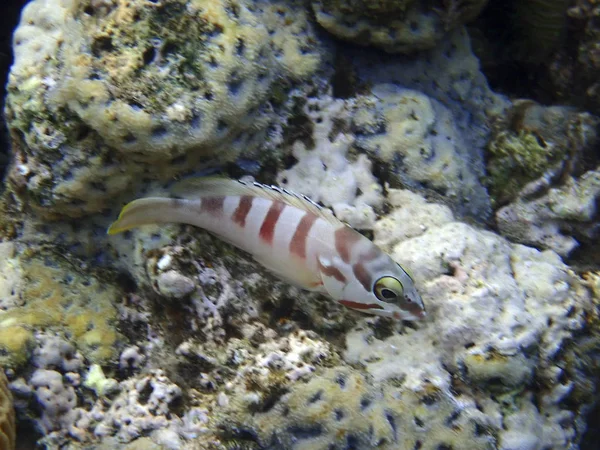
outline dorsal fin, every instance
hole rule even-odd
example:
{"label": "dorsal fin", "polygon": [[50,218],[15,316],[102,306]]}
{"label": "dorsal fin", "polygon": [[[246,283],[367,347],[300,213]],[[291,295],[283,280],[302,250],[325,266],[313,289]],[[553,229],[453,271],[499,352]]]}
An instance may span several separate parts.
{"label": "dorsal fin", "polygon": [[267,185],[256,182],[249,182],[221,177],[198,177],[185,179],[175,184],[170,188],[170,192],[175,196],[188,199],[211,196],[242,196],[246,195],[280,201],[286,204],[309,212],[333,224],[338,225],[342,223],[333,213],[329,208],[322,207],[303,194],[299,194],[286,189],[271,185]]}

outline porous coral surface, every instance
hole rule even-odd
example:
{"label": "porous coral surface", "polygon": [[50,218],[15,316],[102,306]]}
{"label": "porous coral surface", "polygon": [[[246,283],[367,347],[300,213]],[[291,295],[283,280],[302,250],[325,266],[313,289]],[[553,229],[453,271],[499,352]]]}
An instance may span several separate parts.
{"label": "porous coral surface", "polygon": [[[599,334],[597,275],[592,271],[582,278],[554,252],[512,243],[497,234],[459,220],[465,214],[482,221],[490,215],[491,203],[484,186],[484,149],[490,135],[490,120],[511,104],[488,88],[463,29],[453,31],[433,49],[409,58],[337,46],[312,23],[309,2],[196,1],[34,0],[26,9],[14,40],[18,50],[11,81],[8,114],[15,149],[8,188],[0,207],[0,364],[6,367],[21,430],[48,448],[252,450],[366,449],[576,449],[585,429],[584,417],[597,395]],[[162,181],[239,156],[246,180],[274,181],[319,201],[370,237],[410,273],[426,304],[427,318],[417,322],[397,322],[354,312],[323,296],[301,290],[275,278],[249,256],[199,229],[175,224],[148,226],[107,238],[106,227],[115,216],[107,211],[134,197],[138,184],[143,194],[165,193]],[[571,189],[571,202],[543,203],[563,218],[582,217],[580,232],[593,231],[597,179],[568,172],[563,189]],[[365,20],[382,21],[386,15],[404,14],[426,2],[322,2],[349,15],[352,8],[366,9]],[[356,71],[356,86],[338,99],[340,87],[328,65],[334,50],[345,54]],[[546,141],[566,136],[561,127],[556,134],[537,136]],[[548,200],[545,196],[525,199],[529,206]],[[475,5],[480,2],[441,2],[444,6]],[[260,165],[267,156],[277,162],[267,170]],[[556,219],[561,232],[569,220]]]}
{"label": "porous coral surface", "polygon": [[337,37],[363,45],[371,45],[392,53],[409,53],[434,47],[436,43],[444,37],[448,31],[477,16],[488,0],[450,1],[439,1],[429,2],[418,0],[403,0],[399,1],[389,0],[378,1],[352,0],[314,0],[312,4],[318,23]]}
{"label": "porous coral surface", "polygon": [[272,91],[284,91],[287,84],[305,79],[316,71],[320,58],[312,27],[300,2],[191,1],[173,0],[150,3],[143,1],[119,2],[36,0],[24,7],[21,23],[14,35],[15,61],[10,73],[6,112],[17,160],[10,175],[15,190],[39,212],[48,217],[80,216],[107,208],[114,197],[139,185],[140,180],[167,179],[178,172],[197,169],[198,165],[231,160],[243,153],[247,156],[264,142],[268,125],[278,121],[271,100]]}
{"label": "porous coral surface", "polygon": [[[343,448],[462,448],[566,448],[573,444],[581,430],[576,411],[564,407],[580,386],[565,368],[571,333],[587,328],[586,312],[591,305],[591,296],[583,281],[570,271],[555,253],[512,244],[498,236],[453,220],[447,208],[427,203],[413,193],[393,191],[395,211],[375,227],[375,240],[389,249],[396,260],[410,268],[428,307],[428,320],[413,326],[388,326],[377,319],[363,319],[346,334],[342,365],[315,375],[308,383],[294,386],[268,412],[242,418],[243,425],[253,427],[260,443],[268,448],[325,449],[332,445]],[[403,209],[416,212],[421,230],[409,232],[401,213]],[[349,369],[346,364],[362,368],[360,372]],[[390,221],[399,220],[398,227],[390,227]],[[544,386],[540,392],[533,386]]]}

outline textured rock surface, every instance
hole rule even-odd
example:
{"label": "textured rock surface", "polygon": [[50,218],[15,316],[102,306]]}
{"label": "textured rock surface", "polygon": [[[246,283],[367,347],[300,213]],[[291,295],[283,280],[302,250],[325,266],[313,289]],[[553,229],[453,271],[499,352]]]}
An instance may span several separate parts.
{"label": "textured rock surface", "polygon": [[14,450],[15,448],[16,433],[15,414],[13,406],[13,402],[12,395],[9,389],[8,382],[3,370],[0,368],[0,448],[3,450]]}
{"label": "textured rock surface", "polygon": [[349,130],[355,107],[355,102],[327,97],[307,101],[305,112],[315,126],[311,138],[315,148],[309,148],[300,140],[294,142],[292,154],[298,162],[288,169],[278,173],[277,183],[296,192],[301,192],[314,200],[332,208],[338,218],[360,229],[372,229],[375,219],[374,209],[382,206],[383,202],[382,188],[372,173],[372,163],[365,154],[354,155],[352,151],[355,146],[355,135]]}
{"label": "textured rock surface", "polygon": [[462,213],[474,212],[478,208],[482,208],[486,198],[486,194],[472,166],[472,156],[450,110],[437,101],[417,91],[403,89],[391,84],[383,84],[372,87],[375,98],[359,98],[352,124],[357,136],[356,147],[366,152],[393,174],[395,179],[405,186],[421,189],[427,188],[439,194]]}
{"label": "textured rock surface", "polygon": [[598,220],[598,201],[600,197],[600,169],[587,172],[578,178],[568,177],[564,184],[551,187],[543,180],[529,184],[525,192],[512,203],[498,210],[495,217],[501,233],[515,241],[555,251],[562,256],[567,256],[582,243],[586,245],[594,242],[600,234],[600,224]]}
{"label": "textured rock surface", "polygon": [[546,107],[529,100],[517,100],[502,116],[495,118],[487,150],[488,186],[495,206],[501,206],[515,199],[528,182],[544,178],[548,180],[554,178],[558,181],[575,172],[580,172],[584,161],[592,159],[597,137],[598,118],[571,108],[558,106]]}
{"label": "textured rock surface", "polygon": [[[421,290],[428,309],[428,320],[409,327],[391,325],[377,319],[361,319],[345,336],[344,362],[334,369],[317,372],[308,383],[291,386],[268,411],[239,418],[241,428],[251,427],[257,441],[268,448],[325,449],[332,445],[362,448],[473,448],[566,448],[576,443],[583,430],[578,418],[579,410],[567,406],[580,390],[587,387],[578,370],[570,371],[571,339],[575,334],[589,335],[587,315],[593,302],[587,284],[570,271],[555,253],[508,243],[504,238],[454,221],[447,208],[426,203],[419,197],[406,191],[392,191],[396,210],[378,223],[375,229],[376,242],[390,246],[395,259],[410,269]],[[417,211],[414,224],[405,225],[407,213]],[[362,368],[358,373],[345,365]],[[399,227],[389,226],[395,219]]]}
{"label": "textured rock surface", "polygon": [[17,155],[10,177],[15,189],[28,199],[31,205],[46,216],[80,216],[105,209],[116,196],[139,184],[139,180],[166,179],[183,170],[197,169],[200,163],[231,160],[243,152],[247,156],[266,140],[266,126],[278,120],[274,113],[271,94],[284,91],[287,82],[305,79],[314,72],[319,62],[319,49],[301,2],[269,2],[169,0],[151,5],[143,1],[120,3],[91,1],[37,0],[27,4],[14,38],[15,58],[8,85],[7,116]]}
{"label": "textured rock surface", "polygon": [[439,1],[429,2],[418,0],[403,0],[399,1],[389,0],[378,1],[358,0],[314,0],[312,4],[318,23],[337,37],[363,45],[371,45],[392,53],[409,53],[434,47],[448,31],[477,16],[488,0],[452,1]]}
{"label": "textured rock surface", "polygon": [[[422,54],[419,58],[385,58],[372,52],[358,51],[352,57],[360,79],[372,85],[383,84],[394,84],[399,89],[411,89],[426,95],[431,99],[436,100],[451,112],[454,124],[451,128],[455,128],[460,135],[464,144],[463,162],[475,176],[484,178],[484,152],[490,133],[489,122],[492,115],[499,114],[510,105],[507,99],[492,92],[479,67],[479,62],[472,52],[469,38],[464,30],[456,30],[435,48]],[[477,186],[467,202],[463,202],[456,212],[482,219],[490,216],[492,211],[488,194],[482,186]]]}
{"label": "textured rock surface", "polygon": [[21,246],[19,252],[9,259],[9,269],[3,276],[9,275],[7,288],[18,300],[18,304],[0,313],[0,347],[2,351],[0,361],[3,365],[14,367],[25,363],[32,354],[35,330],[44,329],[68,333],[89,360],[97,362],[104,362],[114,356],[119,334],[115,328],[116,311],[114,303],[119,297],[119,290],[112,285],[107,285],[94,276],[79,261],[65,253],[61,256],[51,249],[29,248]]}
{"label": "textured rock surface", "polygon": [[[317,89],[307,91],[301,81],[289,94],[287,82],[311,77],[320,57],[329,58],[326,33],[313,34],[308,2],[165,1],[143,2],[36,0],[30,4],[17,36],[22,57],[15,67],[9,110],[17,152],[10,188],[44,215],[12,218],[20,205],[9,191],[0,205],[0,234],[15,241],[0,243],[0,362],[6,363],[17,412],[25,427],[35,424],[40,444],[55,448],[232,450],[237,449],[319,450],[344,449],[576,449],[588,406],[597,396],[599,337],[597,274],[581,279],[552,251],[537,251],[458,221],[455,213],[484,218],[492,209],[479,177],[484,174],[482,152],[490,134],[488,120],[509,104],[489,90],[462,30],[452,32],[435,48],[413,58],[344,49],[356,69],[359,88],[343,100],[327,94],[329,72],[312,77]],[[113,215],[91,215],[86,212],[121,204],[117,194],[140,182],[148,193],[160,189],[149,181],[203,166],[206,161],[248,154],[267,132],[264,150],[278,161],[269,176],[332,207],[341,217],[373,235],[376,242],[411,272],[429,310],[425,321],[407,324],[362,315],[273,278],[246,255],[194,227],[171,225],[145,227],[107,239],[106,225]],[[559,205],[568,217],[594,215],[595,177],[569,201]],[[398,10],[403,2],[353,2],[368,11],[368,21]],[[75,222],[43,220],[58,215],[83,216]],[[295,101],[291,117],[276,108]],[[416,192],[392,189],[401,184],[412,186]],[[278,141],[283,151],[268,153]],[[219,118],[228,125],[219,131]]]}

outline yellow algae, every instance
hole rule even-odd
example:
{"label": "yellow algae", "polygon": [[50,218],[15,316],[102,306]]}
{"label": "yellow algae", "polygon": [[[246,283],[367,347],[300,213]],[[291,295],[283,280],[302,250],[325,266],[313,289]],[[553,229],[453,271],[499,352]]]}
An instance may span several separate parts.
{"label": "yellow algae", "polygon": [[[26,356],[33,342],[33,337],[32,332],[20,326],[9,326],[5,327],[0,322],[0,348],[2,353],[7,352],[11,360],[7,361],[18,365],[26,362]],[[0,360],[4,359],[3,355]],[[7,366],[11,364],[3,364]]]}
{"label": "yellow algae", "polygon": [[29,354],[29,344],[36,330],[53,330],[65,334],[89,361],[100,363],[105,362],[115,355],[118,335],[114,327],[116,316],[116,310],[113,303],[120,295],[118,289],[104,283],[92,275],[80,272],[68,260],[68,256],[61,256],[45,251],[29,251],[21,254],[19,260],[22,280],[19,296],[23,304],[0,313],[0,347],[5,355],[0,356],[0,363],[9,366],[16,366],[25,362]]}

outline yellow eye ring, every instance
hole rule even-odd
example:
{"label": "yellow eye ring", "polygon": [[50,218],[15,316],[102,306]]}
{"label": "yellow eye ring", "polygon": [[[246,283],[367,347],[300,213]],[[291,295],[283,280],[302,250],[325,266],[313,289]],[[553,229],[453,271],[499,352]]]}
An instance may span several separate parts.
{"label": "yellow eye ring", "polygon": [[393,277],[389,276],[385,276],[380,278],[375,282],[373,291],[375,295],[380,301],[387,302],[394,301],[403,296],[403,286],[401,282],[397,279]]}

